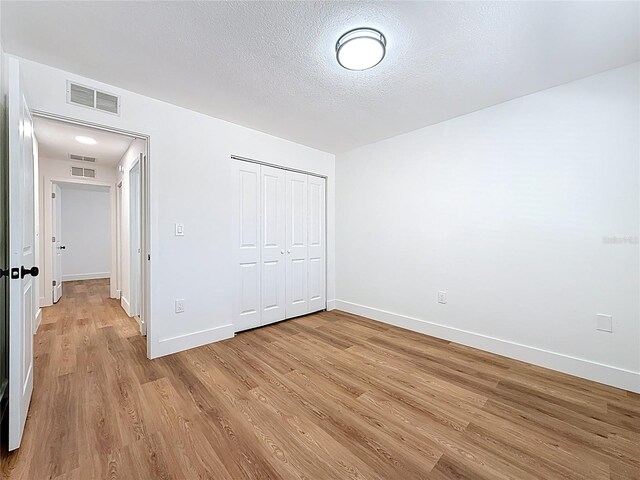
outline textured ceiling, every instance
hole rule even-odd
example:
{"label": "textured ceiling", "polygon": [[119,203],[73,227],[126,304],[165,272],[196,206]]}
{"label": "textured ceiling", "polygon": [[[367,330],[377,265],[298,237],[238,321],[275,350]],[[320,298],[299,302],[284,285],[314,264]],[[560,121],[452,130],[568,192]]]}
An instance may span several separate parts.
{"label": "textured ceiling", "polygon": [[[34,131],[38,141],[39,157],[45,160],[69,160],[69,154],[87,156],[96,158],[96,164],[115,168],[134,139],[128,136],[53,120],[40,117],[34,117]],[[94,145],[86,145],[78,143],[75,139],[76,136],[87,136],[93,138],[98,142]]]}
{"label": "textured ceiling", "polygon": [[[635,2],[323,2],[1,2],[3,45],[8,52],[330,152],[338,152],[465,114],[491,105],[639,60],[639,4]],[[388,38],[388,53],[382,63],[370,71],[354,72],[340,68],[335,59],[334,48],[337,38],[347,30],[362,26],[377,28]]]}

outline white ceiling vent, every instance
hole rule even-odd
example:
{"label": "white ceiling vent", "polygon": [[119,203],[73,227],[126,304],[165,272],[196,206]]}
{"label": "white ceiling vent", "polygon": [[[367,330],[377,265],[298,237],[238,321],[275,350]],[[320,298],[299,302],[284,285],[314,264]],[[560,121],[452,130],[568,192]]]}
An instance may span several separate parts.
{"label": "white ceiling vent", "polygon": [[115,95],[93,89],[89,87],[67,81],[67,102],[71,104],[77,105],[119,115],[120,111],[120,98]]}
{"label": "white ceiling vent", "polygon": [[96,176],[96,170],[91,168],[87,168],[72,166],[71,169],[71,175],[77,177],[91,178],[95,178]]}
{"label": "white ceiling vent", "polygon": [[69,156],[70,160],[77,161],[89,162],[94,163],[96,162],[96,158],[94,157],[83,156],[74,154],[69,154]]}

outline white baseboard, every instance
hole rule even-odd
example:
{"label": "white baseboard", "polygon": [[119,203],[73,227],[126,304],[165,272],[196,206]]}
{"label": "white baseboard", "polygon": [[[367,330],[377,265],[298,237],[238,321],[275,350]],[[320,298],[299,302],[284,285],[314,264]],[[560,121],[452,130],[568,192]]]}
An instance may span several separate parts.
{"label": "white baseboard", "polygon": [[131,312],[130,304],[126,297],[122,296],[121,295],[120,301],[121,299],[121,305],[127,316],[131,317],[130,310]]}
{"label": "white baseboard", "polygon": [[455,328],[362,305],[340,300],[334,300],[335,308],[350,313],[366,317],[399,327],[414,331],[529,363],[630,391],[640,393],[640,373],[537,348]]}
{"label": "white baseboard", "polygon": [[330,311],[336,309],[336,300],[334,299],[332,300],[328,300],[327,303],[327,311]]}
{"label": "white baseboard", "polygon": [[47,299],[47,297],[40,297],[39,302],[39,307],[47,307],[53,305],[52,300],[50,295]]}
{"label": "white baseboard", "polygon": [[89,280],[96,279],[101,279],[110,278],[111,275],[110,272],[93,272],[95,273],[74,274],[62,275],[62,282],[69,281]]}
{"label": "white baseboard", "polygon": [[228,324],[204,330],[182,335],[160,340],[153,350],[152,358],[155,358],[175,353],[219,341],[234,337],[234,324]]}
{"label": "white baseboard", "polygon": [[33,334],[37,333],[37,331],[40,325],[42,318],[42,309],[40,308],[39,307],[36,315],[35,322],[35,323],[33,331]]}

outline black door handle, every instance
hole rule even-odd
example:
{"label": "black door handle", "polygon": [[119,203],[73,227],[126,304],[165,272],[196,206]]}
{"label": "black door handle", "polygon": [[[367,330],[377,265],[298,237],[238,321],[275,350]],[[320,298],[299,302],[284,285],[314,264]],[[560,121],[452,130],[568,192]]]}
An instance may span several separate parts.
{"label": "black door handle", "polygon": [[4,275],[5,276],[9,277],[10,269],[2,270],[0,267],[0,277],[1,279]]}
{"label": "black door handle", "polygon": [[39,269],[37,266],[31,267],[33,268],[28,269],[23,266],[21,268],[21,278],[23,278],[27,275],[32,275],[33,277],[37,277],[39,273]]}
{"label": "black door handle", "polygon": [[62,250],[66,249],[66,246],[60,246],[59,248]]}

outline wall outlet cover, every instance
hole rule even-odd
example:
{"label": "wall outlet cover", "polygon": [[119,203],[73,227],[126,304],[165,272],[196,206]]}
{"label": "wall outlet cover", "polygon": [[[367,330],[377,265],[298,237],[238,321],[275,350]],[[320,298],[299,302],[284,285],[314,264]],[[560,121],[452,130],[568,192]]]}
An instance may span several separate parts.
{"label": "wall outlet cover", "polygon": [[443,291],[438,291],[438,303],[445,304],[447,303],[447,292]]}

